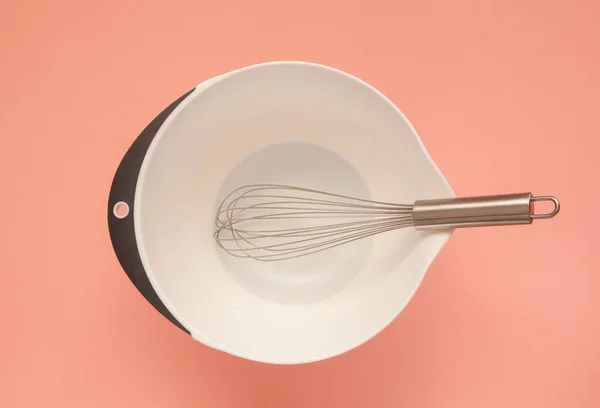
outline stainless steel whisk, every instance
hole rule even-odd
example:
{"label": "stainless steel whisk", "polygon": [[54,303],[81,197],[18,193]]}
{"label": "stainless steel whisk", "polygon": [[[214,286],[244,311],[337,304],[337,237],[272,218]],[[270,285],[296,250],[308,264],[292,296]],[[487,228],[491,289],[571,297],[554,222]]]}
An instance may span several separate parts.
{"label": "stainless steel whisk", "polygon": [[[448,229],[464,227],[525,224],[531,224],[535,219],[552,218],[560,211],[559,201],[553,196],[533,196],[529,193],[442,199],[418,200],[412,204],[401,204],[373,201],[295,186],[258,184],[244,186],[236,189],[225,198],[217,211],[214,236],[218,245],[232,256],[263,261],[274,261],[295,258],[319,252],[374,235],[401,228],[412,227],[419,229]],[[535,214],[534,203],[539,201],[549,201],[555,206],[550,213]]]}

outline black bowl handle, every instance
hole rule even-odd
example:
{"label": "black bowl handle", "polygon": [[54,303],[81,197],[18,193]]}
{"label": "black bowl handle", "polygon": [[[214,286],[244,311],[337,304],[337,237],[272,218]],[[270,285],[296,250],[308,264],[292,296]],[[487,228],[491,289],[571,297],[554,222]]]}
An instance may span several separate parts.
{"label": "black bowl handle", "polygon": [[[193,90],[192,90],[175,101],[165,109],[146,127],[129,148],[118,167],[111,186],[108,203],[108,224],[110,236],[115,253],[122,267],[134,285],[150,304],[175,325],[189,334],[188,330],[180,324],[163,304],[150,283],[141,261],[135,236],[133,212],[135,191],[140,169],[146,153],[153,139],[165,120],[173,111]],[[118,217],[115,213],[117,206],[121,210]]]}

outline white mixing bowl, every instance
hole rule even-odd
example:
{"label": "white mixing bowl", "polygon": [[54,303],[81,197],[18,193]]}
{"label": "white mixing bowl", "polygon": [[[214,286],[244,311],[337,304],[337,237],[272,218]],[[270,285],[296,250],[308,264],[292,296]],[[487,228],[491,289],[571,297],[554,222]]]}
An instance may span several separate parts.
{"label": "white mixing bowl", "polygon": [[325,66],[303,62],[273,62],[243,68],[206,81],[176,101],[150,124],[128,151],[116,173],[109,199],[109,226],[115,252],[134,284],[162,314],[203,344],[251,360],[280,364],[303,363],[329,358],[359,346],[382,330],[403,310],[419,286],[430,264],[450,237],[450,232],[425,232],[408,229],[389,232],[314,255],[281,262],[266,263],[231,257],[219,249],[213,238],[215,211],[225,195],[240,185],[261,183],[294,184],[374,200],[412,204],[417,199],[455,197],[451,188],[429,156],[417,134],[400,110],[376,89],[347,73]]}

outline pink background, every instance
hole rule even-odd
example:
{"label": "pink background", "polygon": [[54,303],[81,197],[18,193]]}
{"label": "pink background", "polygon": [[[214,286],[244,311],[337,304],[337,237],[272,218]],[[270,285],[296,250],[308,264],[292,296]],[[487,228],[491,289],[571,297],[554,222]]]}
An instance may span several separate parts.
{"label": "pink background", "polygon": [[[600,407],[600,339],[599,182],[600,8],[597,1],[304,1],[117,1],[13,0],[0,9],[0,93],[3,238],[0,308],[0,407],[366,407]],[[214,75],[252,63],[278,59],[301,59],[332,65],[365,79],[394,100],[417,128],[431,154],[459,195],[527,191],[558,195],[564,208],[556,219],[524,227],[457,231],[435,262],[413,301],[390,327],[364,346],[334,359],[303,366],[272,366],[245,361],[208,349],[181,332],[149,306],[122,271],[111,249],[106,223],[107,196],[114,171],[130,143],[159,111],[194,85]]]}

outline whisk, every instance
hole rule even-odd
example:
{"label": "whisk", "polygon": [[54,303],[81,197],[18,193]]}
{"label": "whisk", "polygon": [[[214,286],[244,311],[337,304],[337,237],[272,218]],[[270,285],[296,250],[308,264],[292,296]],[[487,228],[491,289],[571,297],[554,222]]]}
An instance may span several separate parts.
{"label": "whisk", "polygon": [[[530,224],[536,219],[553,218],[560,210],[559,200],[552,196],[534,196],[530,193],[440,199],[418,200],[411,204],[402,204],[373,201],[296,186],[269,184],[258,184],[239,187],[230,193],[221,203],[216,216],[214,237],[219,247],[232,256],[263,261],[277,261],[309,255],[375,235],[402,228],[412,227],[418,229],[446,229],[481,226]],[[549,213],[535,213],[534,202],[549,201],[555,206]]]}

